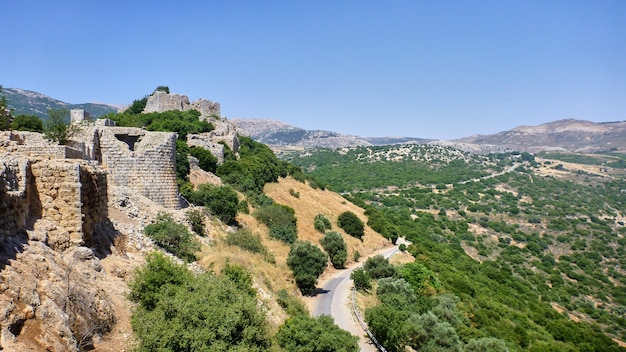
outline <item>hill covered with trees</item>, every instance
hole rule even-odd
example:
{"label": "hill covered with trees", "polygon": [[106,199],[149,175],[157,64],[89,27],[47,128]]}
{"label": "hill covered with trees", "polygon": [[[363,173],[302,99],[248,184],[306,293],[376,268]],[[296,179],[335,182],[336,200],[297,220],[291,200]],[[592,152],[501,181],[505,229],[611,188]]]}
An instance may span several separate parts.
{"label": "hill covered with trees", "polygon": [[406,145],[313,150],[284,157],[366,210],[369,225],[393,239],[395,233],[412,242],[407,249],[415,258],[414,262],[401,265],[376,280],[373,288],[362,295],[366,302],[377,302],[364,313],[370,328],[389,351],[401,351],[408,345],[417,350],[562,351],[618,351],[626,338],[626,269],[625,234],[626,177],[622,166],[625,156],[621,154],[538,154],[518,153],[479,155],[464,153],[449,147],[422,145]]}

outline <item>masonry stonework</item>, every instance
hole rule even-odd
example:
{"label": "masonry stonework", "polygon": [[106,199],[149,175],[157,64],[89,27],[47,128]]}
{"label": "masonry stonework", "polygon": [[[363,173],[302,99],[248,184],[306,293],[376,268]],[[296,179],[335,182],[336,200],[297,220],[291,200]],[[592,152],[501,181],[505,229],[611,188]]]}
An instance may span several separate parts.
{"label": "masonry stonework", "polygon": [[110,186],[126,187],[168,208],[180,209],[180,200],[177,187],[175,166],[176,146],[176,133],[150,132],[138,128],[116,127],[99,128],[99,136],[102,166],[108,170]]}

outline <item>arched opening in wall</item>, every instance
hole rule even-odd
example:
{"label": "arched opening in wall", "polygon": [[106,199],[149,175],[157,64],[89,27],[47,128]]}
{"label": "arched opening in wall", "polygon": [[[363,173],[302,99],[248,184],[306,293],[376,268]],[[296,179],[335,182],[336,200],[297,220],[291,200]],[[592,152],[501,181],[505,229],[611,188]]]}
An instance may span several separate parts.
{"label": "arched opening in wall", "polygon": [[135,145],[141,138],[142,136],[138,135],[120,134],[115,134],[115,136],[118,140],[123,142],[127,144],[129,148],[130,151],[134,151]]}

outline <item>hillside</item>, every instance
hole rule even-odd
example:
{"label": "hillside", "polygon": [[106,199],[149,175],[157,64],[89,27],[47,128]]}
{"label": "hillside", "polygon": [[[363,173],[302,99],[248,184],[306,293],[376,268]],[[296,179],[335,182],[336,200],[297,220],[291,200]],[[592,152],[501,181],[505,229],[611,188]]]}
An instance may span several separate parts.
{"label": "hillside", "polygon": [[91,118],[97,118],[112,112],[116,112],[120,109],[109,105],[93,103],[88,103],[76,104],[68,103],[58,100],[37,92],[15,88],[3,88],[1,93],[7,97],[9,107],[15,109],[12,115],[16,116],[22,114],[38,116],[44,120],[48,117],[47,113],[49,109],[83,109],[91,114]]}
{"label": "hillside", "polygon": [[477,135],[456,140],[455,142],[495,145],[507,147],[513,150],[533,152],[552,150],[558,150],[574,152],[593,152],[615,150],[626,150],[626,122],[615,122],[597,123],[581,120],[568,119],[551,122],[537,126],[522,126],[506,131],[491,135]]}
{"label": "hillside", "polygon": [[[416,293],[430,297],[430,303],[420,303],[417,307],[400,309],[389,306],[372,292],[364,298],[370,308],[369,325],[378,327],[377,336],[388,336],[389,332],[376,317],[380,315],[403,317],[430,311],[437,316],[436,301],[448,302],[451,292],[458,300],[449,314],[458,314],[454,336],[464,343],[484,334],[503,340],[510,350],[579,350],[577,346],[585,344],[590,351],[618,351],[616,343],[626,347],[626,295],[626,267],[624,247],[626,243],[626,170],[623,165],[626,155],[617,153],[601,154],[547,153],[536,156],[526,153],[512,153],[477,155],[438,145],[400,145],[380,147],[360,147],[293,153],[285,157],[306,170],[330,188],[341,192],[372,214],[382,216],[413,244],[407,250],[417,258],[423,280],[410,283]],[[386,337],[385,347],[392,350],[412,341]],[[401,321],[386,321],[388,329],[412,329]],[[419,319],[430,319],[426,314]]]}
{"label": "hillside", "polygon": [[340,134],[335,132],[318,130],[307,130],[274,120],[260,119],[251,119],[237,118],[231,120],[238,128],[242,134],[248,136],[277,150],[299,148],[313,148],[317,147],[332,148],[337,148],[355,146],[382,145],[413,142],[418,143],[423,143],[430,140],[420,138],[402,137],[360,137]]}

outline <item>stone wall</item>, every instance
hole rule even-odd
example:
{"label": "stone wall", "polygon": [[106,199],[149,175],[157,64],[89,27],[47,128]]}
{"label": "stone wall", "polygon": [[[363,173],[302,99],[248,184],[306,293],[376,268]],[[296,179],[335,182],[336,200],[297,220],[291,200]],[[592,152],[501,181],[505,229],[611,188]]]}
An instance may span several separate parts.
{"label": "stone wall", "polygon": [[116,127],[104,127],[99,129],[100,148],[103,166],[107,169],[109,177],[109,191],[113,187],[126,187],[137,193],[146,197],[163,206],[176,209],[180,208],[180,199],[178,195],[175,166],[176,148],[176,133],[150,132],[138,128]]}
{"label": "stone wall", "polygon": [[189,102],[189,98],[185,95],[175,94],[171,94],[161,91],[156,91],[148,97],[146,105],[143,112],[145,113],[158,112],[162,112],[174,110],[183,111],[192,110],[198,110],[202,116],[221,116],[220,106],[219,103],[210,101],[205,99],[200,99],[191,103]]}
{"label": "stone wall", "polygon": [[29,215],[31,206],[30,195],[32,189],[31,185],[33,181],[30,169],[30,163],[27,159],[15,158],[0,160],[0,236],[10,236],[16,234],[19,229],[23,228]]}
{"label": "stone wall", "polygon": [[91,242],[93,234],[98,224],[107,221],[108,214],[107,181],[105,172],[83,161],[61,160],[42,160],[34,162],[23,158],[12,158],[0,162],[0,179],[2,183],[0,189],[0,236],[14,236],[24,229],[31,227],[36,220],[43,219],[48,221],[53,225],[41,240],[53,248],[62,250],[74,245],[81,245]]}

